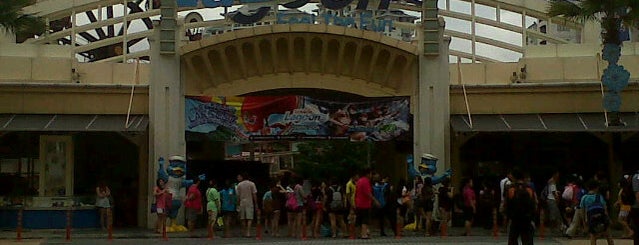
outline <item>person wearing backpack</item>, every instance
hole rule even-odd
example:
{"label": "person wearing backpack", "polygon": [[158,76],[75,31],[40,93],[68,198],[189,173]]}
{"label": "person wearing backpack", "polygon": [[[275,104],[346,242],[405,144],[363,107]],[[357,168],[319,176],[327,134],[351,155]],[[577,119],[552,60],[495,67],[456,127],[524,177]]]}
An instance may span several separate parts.
{"label": "person wearing backpack", "polygon": [[592,180],[587,183],[588,194],[583,196],[580,203],[580,207],[585,210],[589,236],[591,245],[596,245],[596,241],[598,237],[604,237],[609,245],[613,245],[614,244],[609,231],[609,226],[610,222],[605,199],[599,192],[599,184],[596,180]]}
{"label": "person wearing backpack", "polygon": [[574,196],[574,200],[577,200],[574,202],[573,215],[571,221],[568,228],[566,229],[565,234],[569,237],[574,237],[580,229],[585,231],[585,227],[583,226],[584,222],[585,211],[580,207],[580,203],[582,198],[588,191],[584,187],[581,175],[577,177],[573,184]]}
{"label": "person wearing backpack", "polygon": [[282,199],[281,195],[286,193],[286,191],[281,185],[280,180],[276,180],[276,182],[270,185],[268,191],[264,193],[262,199],[263,213],[265,220],[264,224],[266,228],[264,233],[269,233],[269,226],[271,229],[271,233],[273,237],[279,237],[279,222],[282,206]]}
{"label": "person wearing backpack", "polygon": [[302,228],[303,216],[305,215],[304,208],[304,199],[305,195],[302,184],[304,179],[298,177],[298,178],[287,187],[287,199],[285,204],[288,214],[288,237],[294,237],[298,235],[298,232],[300,237],[302,236],[301,232]]}
{"label": "person wearing backpack", "polygon": [[344,215],[346,211],[346,205],[342,186],[340,186],[336,180],[332,180],[328,189],[327,194],[327,210],[329,215],[329,219],[331,226],[332,236],[334,239],[338,235],[337,231],[339,226],[342,236],[348,237],[347,226],[344,220]]}
{"label": "person wearing backpack", "polygon": [[499,185],[500,191],[499,189],[500,203],[498,209],[498,213],[500,214],[502,223],[501,224],[502,232],[507,232],[508,220],[506,213],[505,207],[504,206],[507,189],[509,188],[512,183],[513,178],[512,176],[512,172],[508,171],[506,175],[503,179],[500,180]]}
{"label": "person wearing backpack", "polygon": [[423,180],[423,184],[420,189],[419,200],[419,206],[415,208],[417,208],[419,212],[420,217],[425,219],[425,225],[424,229],[425,233],[425,236],[432,236],[431,230],[432,222],[432,214],[434,206],[434,197],[435,193],[434,189],[432,185],[432,181],[430,177],[425,177]]}
{"label": "person wearing backpack", "polygon": [[533,240],[534,226],[533,224],[537,206],[537,198],[535,192],[528,184],[524,182],[523,175],[519,170],[513,170],[512,175],[514,180],[512,185],[507,190],[504,206],[507,216],[509,220],[508,245],[518,245],[518,239],[521,239],[522,245],[533,245]]}

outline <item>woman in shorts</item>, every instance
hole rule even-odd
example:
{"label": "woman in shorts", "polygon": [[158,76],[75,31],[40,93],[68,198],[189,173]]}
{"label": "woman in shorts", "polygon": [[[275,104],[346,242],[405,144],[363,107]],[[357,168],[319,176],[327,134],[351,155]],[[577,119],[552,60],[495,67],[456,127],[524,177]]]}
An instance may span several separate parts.
{"label": "woman in shorts", "polygon": [[171,203],[172,197],[171,195],[165,187],[165,183],[163,179],[159,178],[156,181],[156,185],[154,188],[154,194],[156,202],[156,212],[158,216],[156,227],[156,232],[158,233],[162,232],[165,228],[166,219],[167,215],[167,210],[169,209],[168,205]]}
{"label": "woman in shorts", "polygon": [[635,196],[630,183],[627,178],[623,177],[619,182],[619,187],[620,189],[618,195],[617,202],[614,204],[619,207],[618,220],[624,230],[624,234],[622,238],[633,238],[634,232],[630,227],[628,223],[628,216],[630,212],[631,208],[632,201],[634,200]]}

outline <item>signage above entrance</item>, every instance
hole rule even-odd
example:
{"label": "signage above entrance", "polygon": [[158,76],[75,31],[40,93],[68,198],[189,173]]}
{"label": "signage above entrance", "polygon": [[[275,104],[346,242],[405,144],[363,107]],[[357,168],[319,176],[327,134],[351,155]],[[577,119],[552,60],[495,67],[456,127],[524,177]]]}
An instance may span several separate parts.
{"label": "signage above entrance", "polygon": [[266,140],[330,139],[349,139],[353,141],[388,141],[409,133],[409,103],[407,97],[382,98],[364,102],[349,103],[321,100],[305,96],[250,96],[238,98],[235,102],[220,101],[219,103],[208,97],[186,98],[186,131],[203,133],[207,133],[211,139],[229,141]]}
{"label": "signage above entrance", "polygon": [[[247,13],[238,11],[230,18],[235,22],[241,24],[251,24],[261,21],[271,10],[271,6],[266,6],[266,3],[271,3],[274,7],[279,0],[239,0],[239,4],[258,4],[262,6]],[[202,7],[206,8],[229,7],[233,6],[234,2],[233,0],[177,0],[177,7],[188,8],[193,8]],[[352,4],[355,0],[321,0],[321,3],[325,8],[333,10],[340,10]],[[289,9],[296,9],[302,7],[311,1],[309,0],[292,0],[288,3],[278,4]],[[369,0],[358,0],[356,10],[368,10]],[[376,10],[388,10],[391,0],[380,0]],[[421,2],[416,0],[410,1],[415,4],[421,4]],[[320,17],[328,19],[330,17],[320,16]],[[278,15],[278,21],[280,18]]]}

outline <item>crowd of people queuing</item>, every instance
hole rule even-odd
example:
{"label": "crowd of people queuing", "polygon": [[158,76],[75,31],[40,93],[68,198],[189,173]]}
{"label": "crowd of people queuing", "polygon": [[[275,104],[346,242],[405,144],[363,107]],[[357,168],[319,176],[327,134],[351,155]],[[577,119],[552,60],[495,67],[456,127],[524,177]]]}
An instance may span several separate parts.
{"label": "crowd of people queuing", "polygon": [[[214,232],[216,227],[223,227],[223,237],[240,236],[251,237],[253,221],[263,222],[265,235],[276,237],[284,236],[300,238],[343,237],[371,239],[371,226],[375,227],[380,236],[387,236],[389,230],[395,236],[401,236],[404,231],[411,230],[427,236],[439,235],[446,236],[448,228],[454,218],[461,221],[459,225],[464,227],[463,233],[454,235],[469,236],[476,226],[507,233],[509,238],[509,244],[518,244],[518,238],[524,244],[532,244],[535,232],[546,232],[548,236],[563,236],[567,237],[590,236],[591,242],[600,237],[607,239],[609,244],[614,243],[609,231],[612,221],[609,216],[611,209],[619,212],[616,219],[624,233],[623,238],[636,237],[631,224],[639,222],[639,213],[631,211],[639,210],[635,200],[635,193],[639,192],[639,175],[625,175],[618,182],[618,193],[613,193],[605,174],[598,173],[588,180],[576,174],[562,176],[558,170],[538,188],[528,175],[515,168],[499,181],[483,181],[480,187],[476,188],[472,178],[463,178],[458,189],[453,190],[450,179],[444,179],[439,185],[433,185],[429,176],[408,181],[403,178],[392,184],[389,176],[382,176],[368,168],[353,174],[349,180],[330,179],[305,181],[301,176],[288,175],[273,179],[262,195],[258,196],[258,189],[246,173],[238,174],[236,179],[227,179],[219,187],[215,180],[209,180],[204,196],[198,192],[198,182],[188,190],[186,204],[189,231],[194,229],[197,216],[207,210],[209,231]],[[159,179],[155,191],[159,219],[158,225],[165,220],[163,182]],[[280,223],[286,223],[287,233],[282,235]],[[240,234],[236,234],[234,227],[240,227]]]}

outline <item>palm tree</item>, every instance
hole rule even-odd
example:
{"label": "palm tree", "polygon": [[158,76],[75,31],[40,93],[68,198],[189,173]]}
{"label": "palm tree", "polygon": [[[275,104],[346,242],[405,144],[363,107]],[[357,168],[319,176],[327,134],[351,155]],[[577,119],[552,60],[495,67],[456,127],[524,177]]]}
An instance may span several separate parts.
{"label": "palm tree", "polygon": [[610,112],[610,119],[607,126],[620,126],[624,125],[619,115],[621,104],[621,92],[627,85],[629,80],[630,74],[624,67],[617,64],[621,55],[621,45],[623,41],[620,36],[621,28],[626,27],[638,26],[639,22],[639,1],[635,0],[551,0],[548,12],[549,16],[562,16],[568,19],[581,22],[594,21],[601,23],[602,29],[602,39],[603,43],[602,58],[609,63],[602,76],[602,83],[606,86],[608,90],[605,94],[603,101],[604,108]]}
{"label": "palm tree", "polygon": [[0,28],[1,28],[8,32],[16,34],[17,40],[19,43],[34,35],[41,34],[45,28],[44,22],[39,18],[33,15],[23,13],[23,8],[32,4],[33,0],[0,0]]}

